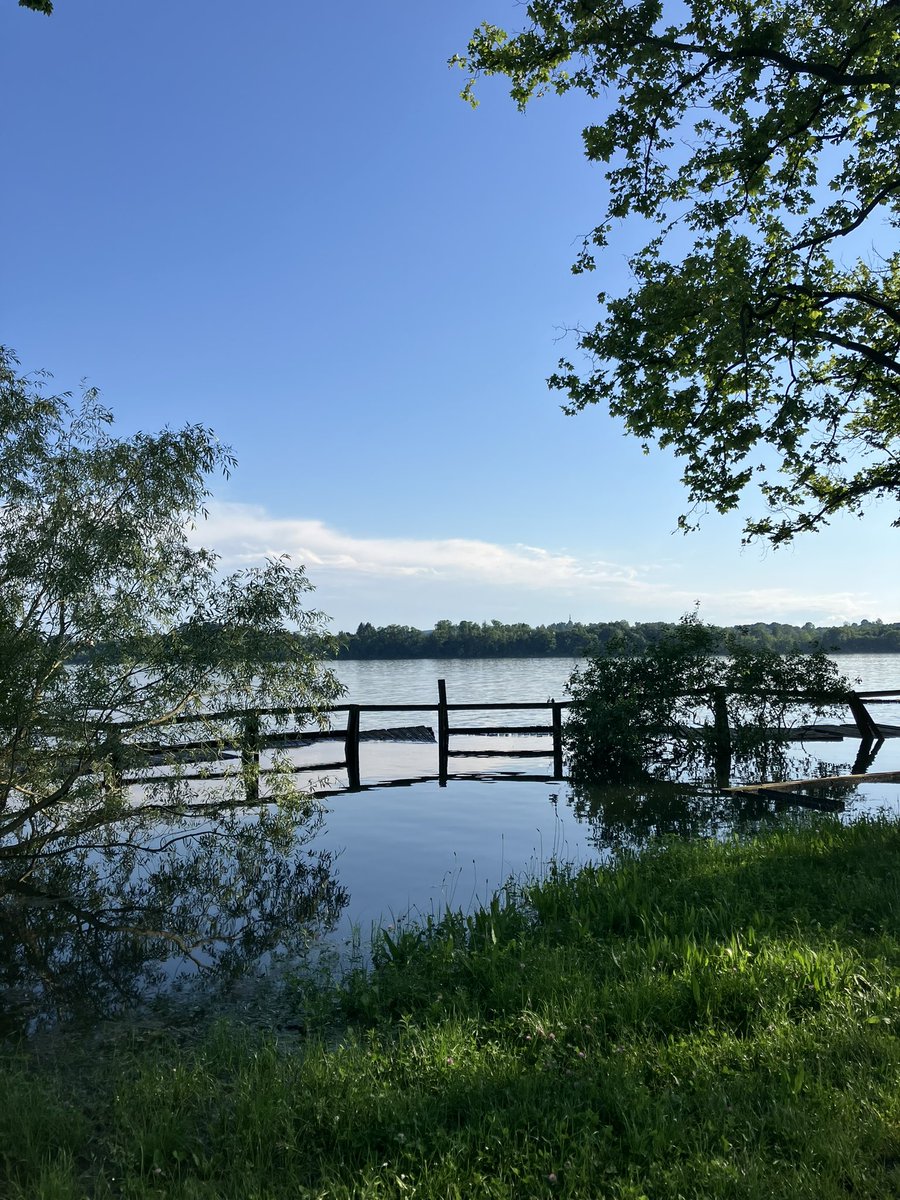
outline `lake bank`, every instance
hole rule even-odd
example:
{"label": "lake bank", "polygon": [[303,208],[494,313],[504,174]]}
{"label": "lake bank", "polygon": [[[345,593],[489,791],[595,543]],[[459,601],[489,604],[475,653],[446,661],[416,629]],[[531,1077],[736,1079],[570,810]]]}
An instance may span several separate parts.
{"label": "lake bank", "polygon": [[73,1200],[77,1197],[290,1198],[534,1196],[668,1198],[888,1196],[900,1189],[900,1048],[894,1027],[900,983],[900,825],[882,822],[847,825],[821,819],[806,828],[787,828],[742,841],[678,843],[609,868],[562,871],[491,902],[469,917],[450,917],[382,940],[373,974],[352,973],[317,1011],[301,988],[296,994],[295,1027],[302,1016],[306,1031],[252,1032],[233,1024],[168,1036],[160,1029],[128,1032],[4,1055],[0,1137],[0,1181],[11,1200]]}

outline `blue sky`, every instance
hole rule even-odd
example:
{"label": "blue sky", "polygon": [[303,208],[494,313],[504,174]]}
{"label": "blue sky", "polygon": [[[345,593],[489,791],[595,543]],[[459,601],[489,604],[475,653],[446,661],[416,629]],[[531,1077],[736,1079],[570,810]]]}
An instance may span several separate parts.
{"label": "blue sky", "polygon": [[523,10],[511,0],[392,0],[387,4],[145,0],[59,0],[52,19],[5,2],[0,18],[5,183],[0,198],[6,240],[0,296],[0,339],[17,350],[24,369],[48,368],[59,389],[76,389],[83,378],[100,387],[122,434],[192,421],[210,424],[239,457],[237,473],[218,483],[203,539],[235,567],[280,552],[306,563],[319,606],[343,629],[365,620],[429,626],[442,617],[529,621],[675,618],[699,598],[705,617],[720,621],[900,619],[900,569],[888,505],[778,551],[740,547],[741,518],[707,516],[699,533],[685,537],[673,531],[684,501],[676,462],[659,451],[647,457],[600,408],[567,419],[544,381],[568,344],[562,330],[594,321],[594,291],[623,281],[630,231],[622,231],[595,277],[569,274],[580,239],[602,213],[603,176],[583,159],[579,133],[592,111],[581,97],[545,100],[519,115],[499,84],[480,88],[481,106],[474,112],[457,97],[465,78],[445,65],[481,20],[516,26]]}

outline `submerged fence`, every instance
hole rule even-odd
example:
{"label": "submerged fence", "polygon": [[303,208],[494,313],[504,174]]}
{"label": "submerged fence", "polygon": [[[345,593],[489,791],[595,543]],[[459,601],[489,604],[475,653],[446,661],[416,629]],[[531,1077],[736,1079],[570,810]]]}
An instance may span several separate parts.
{"label": "submerged fence", "polygon": [[[445,680],[439,679],[437,704],[336,704],[321,710],[303,707],[183,714],[173,719],[172,725],[234,720],[236,727],[234,737],[213,742],[207,739],[135,744],[130,749],[171,761],[191,762],[190,755],[207,754],[213,760],[239,757],[248,803],[258,803],[262,753],[271,750],[305,747],[320,742],[343,742],[343,757],[336,761],[299,764],[292,769],[301,772],[346,769],[349,790],[361,789],[360,750],[361,741],[425,741],[437,743],[438,781],[443,787],[447,783],[451,758],[548,758],[548,749],[451,749],[451,738],[458,736],[536,735],[551,738],[552,780],[565,780],[563,709],[572,707],[573,701],[512,701],[449,703]],[[843,698],[853,717],[853,725],[804,727],[797,736],[858,737],[861,743],[856,763],[870,764],[885,737],[900,736],[900,728],[877,723],[870,714],[866,703],[900,704],[900,689],[853,692]],[[726,690],[718,689],[711,693],[691,695],[711,710],[714,741],[722,758],[730,756],[731,739]],[[526,712],[548,712],[550,724],[451,725],[452,714],[463,712]],[[425,713],[436,715],[437,736],[427,727],[401,727],[397,729],[365,730],[360,727],[362,714]],[[311,718],[321,711],[331,716],[346,713],[345,729],[305,729],[301,718]],[[296,728],[272,730],[263,727],[266,718],[294,718]],[[180,778],[208,779],[225,776],[227,769],[208,769],[192,774],[181,773]],[[803,693],[792,693],[787,697],[801,703],[813,698]]]}
{"label": "submerged fence", "polygon": [[[343,740],[344,758],[338,761],[307,764],[297,770],[347,769],[349,790],[357,790],[361,787],[360,764],[360,742],[367,740],[393,740],[402,741],[402,730],[361,730],[361,714],[426,713],[437,715],[438,782],[444,786],[449,776],[449,760],[454,757],[479,757],[512,758],[547,757],[547,750],[529,749],[501,750],[451,750],[450,737],[458,735],[546,735],[552,738],[553,779],[563,780],[563,732],[562,709],[571,705],[572,701],[448,703],[445,679],[438,682],[438,700],[436,704],[338,704],[327,707],[328,714],[347,713],[345,731],[280,731],[275,734],[261,732],[258,719],[248,722],[248,735],[242,749],[245,764],[258,766],[261,751],[298,740],[305,742]],[[522,711],[550,711],[551,724],[527,725],[451,726],[451,714],[455,712]],[[283,710],[258,710],[259,714],[282,715]],[[313,712],[308,709],[296,709],[296,715]]]}

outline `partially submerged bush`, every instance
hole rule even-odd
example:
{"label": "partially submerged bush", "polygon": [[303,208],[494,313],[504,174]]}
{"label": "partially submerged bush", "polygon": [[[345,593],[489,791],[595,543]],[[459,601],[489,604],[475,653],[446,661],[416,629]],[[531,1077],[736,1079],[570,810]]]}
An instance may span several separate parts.
{"label": "partially submerged bush", "polygon": [[732,636],[723,649],[717,632],[692,611],[641,656],[626,656],[620,642],[612,641],[569,679],[567,690],[574,702],[564,735],[571,777],[576,784],[637,782],[653,776],[668,779],[699,778],[728,775],[732,760],[750,762],[758,769],[770,769],[783,753],[783,732],[789,727],[832,713],[845,704],[851,685],[823,652],[784,655],[742,646]]}

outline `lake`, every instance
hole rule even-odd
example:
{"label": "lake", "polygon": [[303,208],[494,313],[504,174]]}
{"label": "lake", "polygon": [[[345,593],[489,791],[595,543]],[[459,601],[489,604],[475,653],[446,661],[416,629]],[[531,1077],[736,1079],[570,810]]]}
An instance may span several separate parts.
{"label": "lake", "polygon": [[[776,812],[772,800],[730,796],[670,784],[596,789],[581,795],[563,781],[552,781],[551,741],[547,736],[457,734],[450,740],[453,751],[540,749],[537,758],[453,756],[446,785],[439,784],[436,743],[361,742],[361,791],[330,794],[305,828],[276,835],[275,848],[257,835],[255,815],[229,814],[240,844],[221,842],[215,820],[198,819],[187,839],[170,827],[121,844],[126,853],[111,857],[89,845],[79,856],[48,859],[41,881],[49,896],[78,895],[77,907],[12,900],[0,922],[0,1033],[90,1011],[114,1011],[171,989],[184,968],[190,1005],[197,997],[192,959],[181,955],[167,933],[197,931],[193,963],[219,964],[226,997],[243,988],[265,992],[258,982],[260,971],[277,987],[276,961],[364,954],[373,923],[391,925],[484,901],[511,879],[543,874],[551,864],[599,862],[621,848],[637,849],[656,836],[717,837],[779,821],[806,821],[811,814],[795,807]],[[449,703],[560,701],[575,663],[565,659],[344,661],[335,665],[351,703],[437,703],[437,680],[445,679]],[[844,656],[837,663],[862,688],[900,687],[900,655]],[[839,793],[847,808],[840,820],[882,810],[900,818],[900,784],[868,783]],[[340,740],[291,751],[302,781],[333,789],[347,786],[345,770],[317,771],[314,764],[343,757]],[[797,774],[842,774],[850,770],[859,742],[810,743],[818,761]],[[450,713],[451,727],[549,723],[548,711]],[[363,729],[436,724],[436,713],[361,714]],[[872,770],[900,770],[900,738],[884,743]],[[876,720],[900,723],[900,708],[871,706]],[[204,973],[201,993],[214,1004],[211,979]],[[131,937],[129,922],[146,929],[145,936]]]}
{"label": "lake", "polygon": [[[623,789],[615,798],[615,811],[590,812],[565,783],[451,778],[443,788],[435,780],[402,787],[377,787],[379,781],[437,775],[437,747],[431,744],[361,743],[361,780],[368,790],[327,798],[327,816],[316,843],[335,852],[338,877],[349,895],[338,936],[357,926],[365,937],[374,921],[394,923],[408,914],[427,914],[485,899],[511,876],[544,871],[550,860],[584,862],[606,857],[615,844],[638,844],[648,836],[668,832],[714,836],[727,830],[740,816],[720,803],[698,812],[698,800],[668,786],[657,795]],[[449,704],[501,701],[541,701],[565,698],[565,685],[576,663],[570,659],[519,659],[351,661],[336,663],[336,672],[347,689],[348,703],[437,703],[437,679],[446,679]],[[552,774],[549,737],[481,738],[454,737],[453,749],[548,747],[546,759],[451,759],[451,772],[510,772]],[[900,655],[847,655],[834,658],[841,670],[862,688],[882,689],[900,687]],[[850,815],[882,808],[900,814],[900,784],[871,784],[856,790],[848,807]],[[451,713],[451,726],[549,722],[549,713]],[[816,756],[840,773],[853,762],[858,742],[816,743]],[[431,713],[383,714],[362,714],[361,728],[436,723]],[[899,738],[883,746],[872,770],[900,770]],[[897,722],[898,708],[871,706],[874,719]],[[306,753],[306,761],[322,760],[323,746]],[[335,782],[346,784],[346,774],[335,772]]]}

